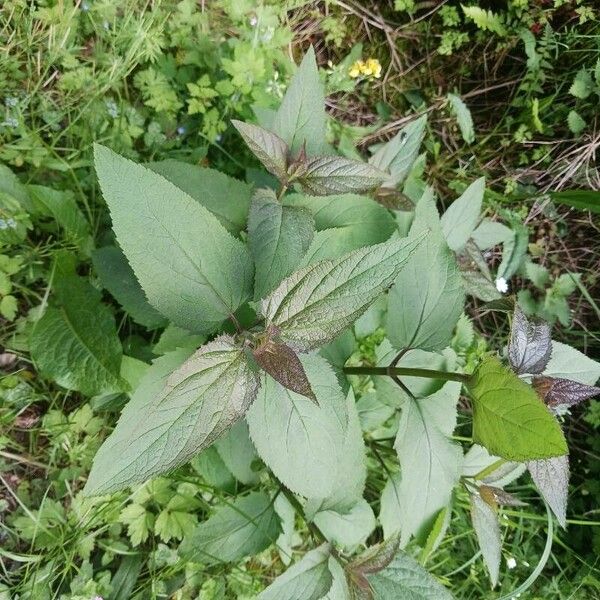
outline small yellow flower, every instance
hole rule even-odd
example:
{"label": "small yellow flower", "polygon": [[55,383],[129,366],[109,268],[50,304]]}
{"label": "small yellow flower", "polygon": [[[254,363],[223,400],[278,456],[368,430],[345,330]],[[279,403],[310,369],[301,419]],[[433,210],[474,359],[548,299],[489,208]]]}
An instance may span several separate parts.
{"label": "small yellow flower", "polygon": [[381,75],[382,67],[378,60],[374,58],[370,58],[365,62],[370,72],[369,74],[378,79]]}
{"label": "small yellow flower", "polygon": [[349,76],[352,78],[357,78],[360,76],[361,72],[361,68],[364,63],[360,60],[359,60],[353,63],[349,70]]}
{"label": "small yellow flower", "polygon": [[365,77],[366,78],[379,78],[381,75],[382,67],[378,60],[373,58],[370,58],[365,61],[361,60],[355,61],[350,68],[348,73],[351,78]]}

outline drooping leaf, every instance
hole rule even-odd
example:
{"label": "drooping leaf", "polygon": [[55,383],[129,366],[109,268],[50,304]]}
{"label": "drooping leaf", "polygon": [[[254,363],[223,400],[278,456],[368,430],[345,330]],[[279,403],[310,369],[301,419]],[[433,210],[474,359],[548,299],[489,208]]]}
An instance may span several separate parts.
{"label": "drooping leaf", "polygon": [[369,163],[381,170],[389,172],[390,176],[384,183],[384,187],[395,188],[405,180],[418,156],[420,146],[424,136],[427,117],[423,115],[402,128],[391,140],[380,147],[370,159]]}
{"label": "drooping leaf", "polygon": [[564,455],[568,450],[565,439],[559,424],[532,388],[507,369],[494,357],[488,357],[479,366],[468,385],[473,401],[473,440],[484,446],[492,453],[507,460],[524,461]]}
{"label": "drooping leaf", "polygon": [[492,586],[493,587],[497,586],[501,559],[501,535],[498,521],[498,517],[494,509],[481,498],[474,494],[471,498],[471,518],[484,561],[487,567]]}
{"label": "drooping leaf", "polygon": [[441,584],[410,556],[402,552],[398,552],[392,562],[382,570],[366,576],[375,599],[390,599],[394,598],[410,600],[452,600],[452,595]]}
{"label": "drooping leaf", "polygon": [[452,111],[456,117],[459,128],[464,141],[468,144],[474,143],[475,135],[473,121],[470,110],[460,96],[450,93],[447,96]]}
{"label": "drooping leaf", "polygon": [[[248,364],[243,349],[235,345],[232,338],[223,336],[202,347],[174,371],[171,353],[157,360],[148,372],[123,412],[115,430],[98,451],[85,490],[90,495],[110,492],[145,480],[183,464],[209,445],[245,414],[257,393],[258,379]],[[189,355],[189,351],[176,351],[175,355]]]}
{"label": "drooping leaf", "polygon": [[441,218],[441,226],[448,245],[452,250],[457,251],[464,247],[474,231],[480,217],[481,209],[485,187],[485,178],[482,177],[470,184],[460,197],[454,201],[444,213]]}
{"label": "drooping leaf", "polygon": [[593,386],[589,386],[572,380],[542,376],[533,377],[532,384],[536,391],[548,406],[553,409],[561,407],[568,407],[576,405],[585,400],[595,396],[600,395],[600,388]]}
{"label": "drooping leaf", "polygon": [[231,122],[238,131],[252,152],[261,162],[266,169],[281,181],[285,180],[288,164],[288,146],[285,141],[275,134],[259,126],[233,119]]}
{"label": "drooping leaf", "polygon": [[228,432],[217,440],[214,445],[227,468],[235,477],[239,481],[247,485],[257,483],[260,475],[252,469],[252,463],[258,457],[249,435],[247,423],[243,420],[236,423],[230,428]]}
{"label": "drooping leaf", "polygon": [[320,600],[328,593],[332,586],[333,580],[329,567],[330,550],[329,545],[325,544],[307,553],[300,561],[286,570],[283,574],[276,578],[270,586],[257,596],[257,600]]}
{"label": "drooping leaf", "polygon": [[298,266],[310,245],[314,234],[314,221],[310,213],[303,207],[283,206],[277,200],[273,190],[259,189],[253,198],[248,221],[248,237],[250,250],[255,261],[255,298],[261,298],[271,291]]}
{"label": "drooping leaf", "polygon": [[196,332],[212,332],[251,296],[253,273],[252,259],[244,244],[230,235],[210,212],[165,178],[116,154],[107,148],[95,145],[95,164],[102,191],[110,210],[117,238],[150,303],[163,314],[176,324]]}
{"label": "drooping leaf", "polygon": [[452,491],[460,476],[462,463],[462,451],[460,446],[449,439],[456,425],[458,396],[460,392],[460,383],[448,382],[437,393],[422,399],[410,400],[404,404],[394,445],[400,461],[401,471],[401,479],[398,488],[399,494],[401,545],[405,546],[413,535],[425,538],[437,513],[449,503]]}
{"label": "drooping leaf", "polygon": [[544,499],[548,504],[557,518],[562,527],[566,529],[566,513],[568,498],[569,472],[569,457],[566,455],[548,459],[532,461],[527,463],[527,467],[538,490]]}
{"label": "drooping leaf", "polygon": [[[348,406],[337,382],[335,375],[324,359],[315,355],[307,355],[300,358],[318,402],[318,406],[307,398],[286,389],[269,376],[265,375],[257,398],[246,416],[251,438],[259,455],[280,481],[293,492],[309,498],[324,498],[336,491],[337,479],[346,478],[347,485],[357,477],[356,464],[346,448],[349,425]],[[362,446],[358,460],[364,462]]]}
{"label": "drooping leaf", "polygon": [[368,308],[371,303],[388,288],[427,234],[422,235],[409,240],[394,240],[352,252],[337,259],[318,262],[296,272],[282,282],[279,287],[261,302],[261,311],[268,323],[276,327],[282,340],[298,350],[305,351],[321,346],[336,337]]}
{"label": "drooping leaf", "polygon": [[316,196],[326,196],[332,194],[359,193],[371,190],[381,185],[386,178],[386,174],[369,164],[337,156],[322,156],[308,159],[306,163],[306,169],[298,180],[305,191]]}
{"label": "drooping leaf", "polygon": [[145,166],[168,180],[212,213],[229,232],[237,234],[245,228],[252,194],[252,186],[227,175],[216,170],[170,159],[162,161],[145,164]]}
{"label": "drooping leaf", "polygon": [[271,500],[265,492],[252,492],[246,496],[238,497],[229,504],[219,507],[210,518],[196,527],[183,541],[179,548],[179,555],[187,561],[200,562],[207,564],[222,562],[236,562],[244,557],[257,554],[275,542],[280,532],[280,525]]}
{"label": "drooping leaf", "polygon": [[306,144],[306,152],[310,155],[324,154],[326,149],[325,142],[325,134],[326,120],[324,90],[320,80],[313,47],[310,47],[293,77],[273,121],[273,131],[287,143],[294,156]]}
{"label": "drooping leaf", "polygon": [[92,256],[93,265],[103,285],[119,303],[134,321],[150,329],[157,328],[166,325],[167,319],[147,302],[146,297],[122,251],[117,246],[107,246],[93,251]]}
{"label": "drooping leaf", "polygon": [[549,323],[542,321],[529,320],[517,304],[514,314],[508,350],[509,361],[517,374],[526,373],[537,374],[543,372],[547,365],[552,352],[551,329]]}
{"label": "drooping leaf", "polygon": [[438,216],[432,194],[426,192],[417,206],[415,220],[411,228],[410,239],[415,239],[428,229],[432,232],[410,258],[407,265],[398,276],[389,295],[387,318],[387,331],[390,340],[396,349],[411,348],[419,348],[423,350],[441,350],[450,343],[455,325],[464,309],[464,293],[457,264],[442,235]]}
{"label": "drooping leaf", "polygon": [[100,302],[100,293],[83,279],[73,275],[56,276],[55,292],[57,305],[48,307],[31,331],[29,342],[32,357],[39,371],[63,387],[91,396],[103,393],[124,391],[128,386],[120,377],[122,347],[118,337],[114,317],[108,308]]}
{"label": "drooping leaf", "polygon": [[600,363],[593,360],[581,352],[570,346],[556,341],[552,341],[552,350],[550,359],[543,373],[547,376],[572,380],[587,385],[594,385],[600,377]]}
{"label": "drooping leaf", "polygon": [[317,401],[303,366],[297,355],[289,346],[267,338],[266,340],[260,343],[257,348],[253,350],[253,355],[256,361],[261,368],[285,388],[291,391],[304,396],[316,403]]}

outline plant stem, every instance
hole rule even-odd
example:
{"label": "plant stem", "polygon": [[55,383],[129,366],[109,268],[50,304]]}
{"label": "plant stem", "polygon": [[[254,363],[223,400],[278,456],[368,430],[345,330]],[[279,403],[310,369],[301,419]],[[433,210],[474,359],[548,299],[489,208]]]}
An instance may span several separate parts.
{"label": "plant stem", "polygon": [[436,370],[418,368],[400,367],[344,367],[343,371],[347,374],[385,376],[407,376],[442,380],[449,381],[454,381],[466,383],[470,380],[470,375],[459,373],[454,373]]}

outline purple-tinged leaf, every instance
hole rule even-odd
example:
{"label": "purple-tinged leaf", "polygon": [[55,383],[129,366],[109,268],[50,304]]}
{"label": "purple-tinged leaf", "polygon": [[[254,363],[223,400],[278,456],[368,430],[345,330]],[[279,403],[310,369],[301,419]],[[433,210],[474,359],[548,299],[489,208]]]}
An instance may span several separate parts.
{"label": "purple-tinged leaf", "polygon": [[569,379],[541,376],[533,378],[532,384],[538,394],[551,409],[555,409],[562,406],[567,407],[573,406],[583,401],[595,396],[600,395],[600,387],[586,385]]}
{"label": "purple-tinged leaf", "polygon": [[383,542],[369,548],[362,554],[351,562],[348,566],[348,569],[355,573],[359,572],[362,574],[371,574],[380,571],[389,565],[394,558],[399,548],[400,540],[399,535],[394,535]]}
{"label": "purple-tinged leaf", "polygon": [[508,347],[508,354],[510,363],[514,371],[519,374],[525,373],[538,374],[542,372],[548,363],[552,351],[551,334],[551,327],[547,322],[528,319],[521,309],[517,306],[515,310],[512,326],[511,337]]}
{"label": "purple-tinged leaf", "polygon": [[271,339],[268,339],[262,343],[253,351],[253,355],[259,366],[285,388],[304,396],[318,404],[316,397],[312,389],[304,368],[297,355],[290,347],[283,343],[275,341]]}
{"label": "purple-tinged leaf", "polygon": [[527,463],[527,467],[538,490],[553,512],[556,516],[560,525],[566,529],[566,512],[568,496],[569,470],[569,457],[566,455],[548,459],[532,461]]}
{"label": "purple-tinged leaf", "polygon": [[514,506],[525,506],[528,504],[522,501],[518,498],[502,489],[494,486],[482,485],[479,489],[480,496],[489,505],[494,508],[499,505]]}

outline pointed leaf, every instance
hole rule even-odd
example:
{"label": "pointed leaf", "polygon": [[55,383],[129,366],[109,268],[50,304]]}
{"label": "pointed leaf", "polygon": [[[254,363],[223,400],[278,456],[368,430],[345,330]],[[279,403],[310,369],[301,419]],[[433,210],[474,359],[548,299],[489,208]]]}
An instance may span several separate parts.
{"label": "pointed leaf", "polygon": [[323,345],[336,337],[368,308],[391,284],[426,235],[426,233],[412,240],[394,240],[377,245],[360,249],[336,259],[319,262],[298,271],[283,281],[280,286],[261,302],[261,311],[268,323],[276,326],[282,341],[301,351],[306,351]]}
{"label": "pointed leaf", "polygon": [[117,239],[147,296],[148,300],[153,306],[177,325],[198,332],[212,332],[247,300],[251,297],[253,273],[252,259],[244,244],[230,235],[210,212],[169,181],[151,170],[127,160],[103,146],[95,145],[95,164],[103,195],[109,207]]}
{"label": "pointed leaf", "polygon": [[267,170],[280,180],[285,180],[288,161],[288,146],[285,141],[275,134],[259,126],[233,119],[231,122],[243,138],[247,145],[253,153],[261,162]]}
{"label": "pointed leaf", "polygon": [[252,201],[248,222],[248,235],[249,247],[256,264],[255,285],[255,298],[261,298],[271,291],[298,266],[310,245],[314,234],[314,221],[310,213],[302,207],[283,206],[277,200],[273,190],[261,189],[256,191]]}
{"label": "pointed leaf", "polygon": [[570,346],[553,340],[551,357],[545,369],[543,374],[547,376],[572,380],[587,385],[594,385],[600,377],[600,363],[591,359],[581,352]]}
{"label": "pointed leaf", "polygon": [[489,506],[486,502],[479,497],[475,495],[471,497],[471,517],[473,525],[477,538],[490,578],[493,588],[498,582],[499,573],[501,558],[501,534],[497,515],[494,509]]}
{"label": "pointed leaf", "polygon": [[481,209],[485,187],[485,178],[481,177],[467,187],[467,188],[460,197],[453,202],[441,217],[441,221],[442,229],[448,245],[452,250],[457,251],[464,247],[474,231],[480,217]]}
{"label": "pointed leaf", "polygon": [[236,562],[247,556],[256,555],[275,542],[280,532],[279,521],[270,498],[264,492],[253,492],[245,496],[236,498],[231,504],[220,506],[209,519],[196,527],[183,541],[179,549],[180,556],[187,561],[208,564],[223,562]]}
{"label": "pointed leaf", "polygon": [[546,368],[552,352],[551,333],[551,327],[546,321],[529,320],[518,305],[515,309],[508,349],[509,362],[517,374],[530,373],[535,374],[540,373]]}
{"label": "pointed leaf", "polygon": [[288,569],[281,575],[266,589],[258,595],[257,600],[320,600],[328,593],[332,586],[333,580],[329,567],[330,550],[329,545],[325,544],[309,552],[298,562]]}
{"label": "pointed leaf", "polygon": [[227,468],[235,477],[239,481],[247,485],[256,484],[259,479],[259,474],[252,469],[252,463],[257,457],[256,451],[250,439],[247,424],[243,419],[234,424],[229,431],[215,442],[214,446]]}
{"label": "pointed leaf", "polygon": [[450,93],[447,96],[452,111],[456,117],[463,140],[468,144],[474,143],[475,135],[473,121],[470,110],[460,96]]}
{"label": "pointed leaf", "polygon": [[568,407],[576,405],[585,400],[600,395],[600,388],[593,386],[589,386],[572,380],[542,376],[533,377],[532,384],[536,391],[548,406],[553,409],[561,407]]}
{"label": "pointed leaf", "polygon": [[326,149],[325,143],[326,123],[325,102],[323,86],[320,81],[318,70],[315,58],[314,49],[310,47],[293,77],[273,121],[273,131],[287,143],[294,156],[305,144],[307,153],[311,155],[323,154]]}
{"label": "pointed leaf", "polygon": [[258,379],[248,364],[242,349],[235,346],[232,338],[223,336],[202,347],[172,373],[170,354],[156,361],[148,371],[120,418],[116,428],[97,453],[86,487],[87,495],[106,493],[146,480],[183,464],[209,445],[244,415],[257,393]]}
{"label": "pointed leaf", "polygon": [[557,518],[562,527],[566,529],[566,513],[568,498],[569,472],[569,460],[568,456],[561,456],[548,459],[528,462],[527,467],[538,490],[544,499],[548,504]]}
{"label": "pointed leaf", "polygon": [[425,350],[441,350],[450,343],[455,325],[463,311],[465,298],[460,275],[455,258],[443,238],[433,196],[429,190],[421,199],[416,208],[415,219],[410,232],[410,239],[415,239],[429,227],[431,233],[410,258],[406,267],[398,276],[389,295],[387,318],[387,329],[390,340],[396,349],[411,348],[419,348]]}
{"label": "pointed leaf", "polygon": [[400,540],[398,536],[394,536],[389,539],[374,546],[367,548],[367,550],[348,564],[348,571],[354,573],[358,573],[363,575],[376,573],[387,567],[393,560],[398,552]]}
{"label": "pointed leaf", "polygon": [[386,174],[369,164],[337,156],[324,156],[309,159],[306,163],[306,170],[298,180],[305,191],[316,196],[326,196],[331,194],[358,193],[371,190],[381,185],[386,178]]}
{"label": "pointed leaf", "polygon": [[481,485],[479,491],[481,498],[492,507],[499,505],[516,506],[526,506],[527,504],[512,494],[509,493],[498,487],[486,485]]}
{"label": "pointed leaf", "polygon": [[473,438],[475,442],[483,445],[492,453],[509,460],[522,461],[564,455],[568,450],[564,436],[556,419],[538,397],[534,390],[506,368],[494,357],[488,357],[480,365],[468,385],[473,399]]}

